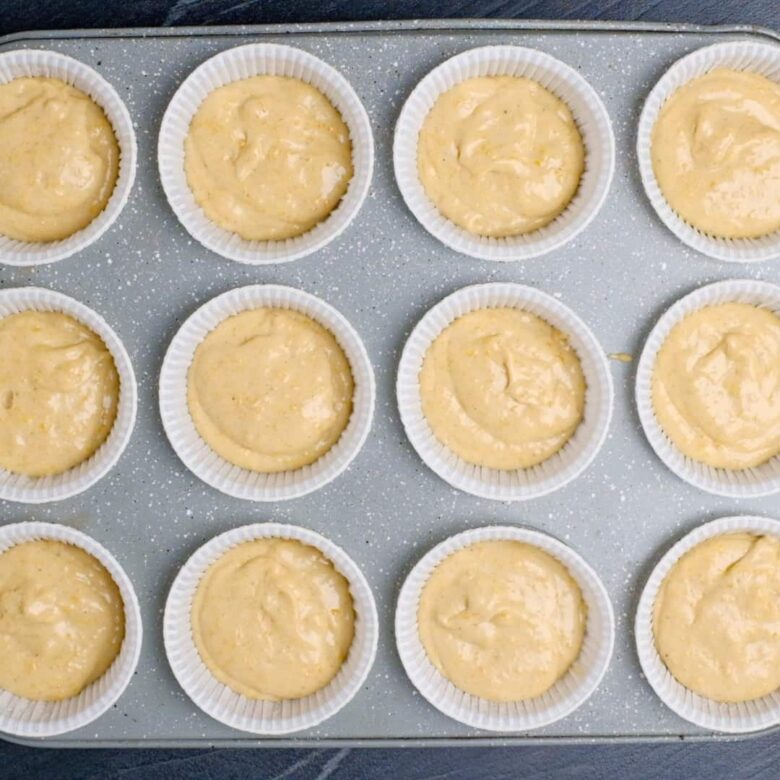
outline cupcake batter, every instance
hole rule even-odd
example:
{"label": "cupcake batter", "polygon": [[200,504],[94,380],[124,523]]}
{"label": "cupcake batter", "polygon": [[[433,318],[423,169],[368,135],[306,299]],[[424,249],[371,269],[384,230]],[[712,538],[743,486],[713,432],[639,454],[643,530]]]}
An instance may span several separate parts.
{"label": "cupcake batter", "polygon": [[281,240],[301,235],[326,219],[345,194],[353,174],[352,147],[348,128],[340,114],[322,93],[299,79],[273,76],[258,76],[231,83],[216,89],[204,100],[193,117],[185,143],[185,167],[187,180],[197,203],[212,221],[248,240]]}
{"label": "cupcake batter", "polygon": [[0,233],[13,239],[28,242],[49,242],[64,239],[85,227],[104,209],[112,194],[118,175],[119,147],[111,125],[101,108],[81,91],[56,78],[18,78],[0,86]]}
{"label": "cupcake batter", "polygon": [[124,606],[118,586],[101,563],[87,552],[73,545],[51,540],[36,540],[15,545],[0,555],[0,687],[16,695],[34,700],[55,701],[75,696],[105,673],[119,653],[124,638],[125,626]]}
{"label": "cupcake batter", "polygon": [[704,697],[724,702],[742,702],[768,695],[780,688],[780,541],[774,537],[735,533],[707,539],[681,557],[664,580],[654,606],[654,633],[657,650],[671,673],[681,684]]}
{"label": "cupcake batter", "polygon": [[200,435],[220,456],[240,467],[259,472],[274,472],[297,469],[316,461],[337,443],[351,416],[354,385],[348,360],[332,333],[312,319],[296,311],[284,309],[257,309],[242,312],[224,321],[211,332],[196,349],[188,379],[188,398],[190,414]]}
{"label": "cupcake batter", "polygon": [[681,87],[665,103],[653,131],[652,157],[655,174],[665,198],[682,219],[705,233],[726,238],[750,238],[763,236],[780,229],[780,85],[758,74],[718,68]]}
{"label": "cupcake batter", "polygon": [[715,467],[730,469],[742,469],[760,465],[780,452],[780,318],[770,311],[747,304],[729,303],[704,308],[687,316],[674,327],[659,351],[653,373],[652,388],[654,410],[659,423],[668,437],[688,457]]}
{"label": "cupcake batter", "polygon": [[302,698],[322,689],[336,676],[348,655],[354,635],[355,615],[348,582],[319,550],[295,540],[272,538],[243,543],[225,553],[205,573],[196,591],[192,609],[193,636],[201,659],[218,680],[238,693],[253,699],[277,700]]}
{"label": "cupcake batter", "polygon": [[581,651],[588,614],[579,586],[559,561],[539,548],[515,541],[500,540],[476,543],[454,553],[436,567],[422,590],[418,611],[418,623],[421,640],[430,660],[442,674],[462,691],[493,701],[519,701],[542,695],[564,676]]}
{"label": "cupcake batter", "polygon": [[583,417],[586,384],[578,357],[564,335],[539,317],[517,309],[499,308],[473,311],[457,319],[434,340],[425,357],[420,374],[420,389],[423,412],[436,437],[463,459],[476,465],[508,470],[530,467],[548,458],[563,447],[573,434]]}
{"label": "cupcake batter", "polygon": [[100,337],[83,324],[64,313],[29,310],[0,319],[0,467],[12,472],[37,477],[61,473],[90,458],[108,437],[116,417],[120,391],[119,378],[112,355]]}
{"label": "cupcake batter", "polygon": [[423,122],[418,139],[418,173],[427,195],[446,218],[473,234],[495,237],[505,237],[531,232],[548,224],[564,211],[576,193],[584,168],[584,149],[581,136],[568,106],[536,82],[525,78],[499,76],[471,78],[455,86],[440,96]]}

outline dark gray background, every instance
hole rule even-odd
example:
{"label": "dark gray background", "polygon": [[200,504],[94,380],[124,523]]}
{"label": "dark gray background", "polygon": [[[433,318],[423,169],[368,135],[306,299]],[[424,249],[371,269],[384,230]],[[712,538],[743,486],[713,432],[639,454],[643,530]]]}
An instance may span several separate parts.
{"label": "dark gray background", "polygon": [[[164,777],[267,778],[423,778],[582,777],[780,777],[780,738],[776,737],[714,745],[641,745],[423,750],[406,750],[102,751],[72,751],[36,750],[0,743],[0,778],[140,777],[159,775]],[[142,0],[122,3],[93,0],[65,0],[29,2],[7,1],[0,5],[0,33],[36,29],[205,24],[221,24],[429,17],[577,18],[760,24],[776,28],[780,26],[780,3],[776,0],[745,2],[666,0],[645,3],[607,0],[596,2],[462,2],[389,1],[265,2],[258,0]]]}

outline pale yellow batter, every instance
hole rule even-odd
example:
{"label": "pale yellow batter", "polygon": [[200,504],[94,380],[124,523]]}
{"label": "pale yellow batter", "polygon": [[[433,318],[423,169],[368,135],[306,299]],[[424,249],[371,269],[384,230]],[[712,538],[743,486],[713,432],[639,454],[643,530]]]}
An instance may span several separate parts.
{"label": "pale yellow batter", "polygon": [[451,221],[473,234],[496,237],[505,237],[531,232],[548,224],[564,211],[576,193],[584,167],[584,148],[581,136],[568,106],[536,82],[525,78],[502,76],[471,78],[455,86],[440,96],[423,122],[418,139],[418,172],[426,193],[441,213]]}
{"label": "pale yellow batter", "polygon": [[281,240],[301,235],[323,221],[340,202],[353,175],[352,148],[348,127],[339,113],[321,92],[298,79],[273,76],[258,76],[224,85],[207,96],[193,117],[185,143],[185,166],[187,179],[196,201],[212,221],[248,240]]}
{"label": "pale yellow batter", "polygon": [[666,434],[686,456],[714,467],[740,469],[756,466],[780,453],[780,317],[769,311],[752,305],[729,303],[704,308],[687,316],[674,327],[659,351],[653,373],[652,394],[656,418]]}
{"label": "pale yellow batter", "polygon": [[716,69],[678,89],[665,103],[653,130],[652,157],[655,174],[665,198],[680,217],[694,227],[711,235],[729,238],[759,237],[780,229],[780,84],[754,73]]}
{"label": "pale yellow batter", "polygon": [[38,540],[17,544],[0,555],[0,687],[27,699],[55,701],[75,696],[105,673],[119,653],[125,633],[124,606],[119,589],[109,573],[97,559],[76,546],[52,540]]}
{"label": "pale yellow batter", "polygon": [[65,314],[30,310],[0,319],[0,467],[13,472],[36,477],[61,473],[91,457],[109,435],[116,417],[120,391],[119,378],[112,355],[100,337],[83,324]]}
{"label": "pale yellow batter", "polygon": [[529,467],[545,460],[564,446],[582,420],[586,385],[579,359],[564,334],[533,314],[515,309],[482,309],[467,314],[457,319],[436,338],[425,356],[419,378],[423,412],[435,436],[464,460],[481,466],[509,470]]}
{"label": "pale yellow batter", "polygon": [[30,242],[49,242],[63,239],[87,226],[105,207],[113,191],[118,175],[119,147],[111,125],[101,108],[82,92],[56,79],[42,78],[18,78],[0,86],[0,233],[14,239]]}
{"label": "pale yellow batter", "polygon": [[780,688],[780,541],[773,537],[734,533],[706,540],[684,555],[674,566],[664,581],[655,602],[653,631],[658,652],[671,673],[682,685],[707,698],[725,702],[741,702],[767,695]]}
{"label": "pale yellow batter", "polygon": [[280,309],[257,309],[243,312],[224,321],[208,335],[196,350],[188,378],[188,398],[190,414],[200,435],[220,455],[231,463],[253,471],[274,472],[297,469],[316,461],[337,442],[348,423],[351,414],[354,385],[348,360],[332,333],[312,319],[296,311]]}
{"label": "pale yellow batter", "polygon": [[354,635],[355,615],[348,582],[319,550],[298,541],[274,538],[243,543],[224,554],[206,572],[198,586],[192,605],[192,626],[195,643],[203,662],[217,679],[238,693],[253,699],[277,700],[303,698],[323,688],[334,678],[347,658]]}
{"label": "pale yellow batter", "polygon": [[539,548],[519,542],[502,540],[477,543],[452,554],[436,567],[423,589],[418,607],[418,624],[421,640],[429,658],[439,671],[459,689],[479,697],[495,701],[518,701],[540,696],[564,676],[580,652],[587,621],[587,610],[579,586],[559,561]]}

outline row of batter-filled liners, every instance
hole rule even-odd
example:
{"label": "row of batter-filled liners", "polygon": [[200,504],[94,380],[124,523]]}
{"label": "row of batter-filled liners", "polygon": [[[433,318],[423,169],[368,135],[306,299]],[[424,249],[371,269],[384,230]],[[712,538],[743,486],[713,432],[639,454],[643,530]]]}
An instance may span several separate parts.
{"label": "row of batter-filled liners", "polygon": [[[609,115],[597,93],[577,71],[547,53],[517,46],[505,45],[470,49],[442,63],[421,80],[406,101],[396,125],[393,154],[397,182],[408,208],[430,233],[455,251],[487,260],[502,261],[527,259],[555,250],[574,238],[593,220],[607,196],[615,168],[615,145]],[[362,102],[348,81],[333,67],[303,50],[279,44],[251,44],[225,50],[198,66],[179,87],[162,118],[158,149],[159,174],[169,203],[184,227],[206,248],[231,260],[253,264],[276,263],[299,258],[317,251],[341,234],[355,217],[364,202],[373,174],[374,143],[369,119]],[[345,196],[329,216],[305,234],[276,241],[246,240],[211,221],[196,202],[185,175],[184,144],[193,116],[207,95],[222,85],[259,75],[285,76],[300,79],[321,91],[341,114],[351,134],[354,173]],[[440,95],[467,78],[502,75],[531,78],[560,98],[571,110],[585,146],[585,168],[576,194],[565,210],[549,224],[528,234],[499,238],[473,235],[444,217],[428,197],[417,173],[417,140],[424,119]],[[651,156],[652,131],[665,101],[682,85],[718,66],[749,71],[780,81],[780,47],[746,41],[716,44],[693,52],[675,63],[650,92],[640,116],[637,138],[638,163],[647,196],[664,224],[683,242],[710,257],[733,262],[758,261],[780,256],[780,231],[760,238],[725,239],[705,234],[683,221],[668,205],[655,178]],[[131,118],[115,89],[95,71],[77,60],[52,51],[20,50],[0,55],[0,84],[21,76],[58,77],[88,94],[103,108],[115,131],[120,149],[119,178],[106,208],[89,226],[64,240],[43,244],[27,243],[0,236],[0,261],[14,266],[47,263],[73,255],[98,239],[118,217],[131,192],[138,153]]]}
{"label": "row of batter-filled liners", "polygon": [[[410,443],[429,468],[449,484],[472,495],[499,501],[517,501],[537,498],[563,488],[582,474],[595,459],[608,434],[614,401],[613,385],[606,354],[589,327],[565,304],[538,289],[514,283],[490,283],[461,288],[433,306],[413,329],[403,350],[398,368],[396,390],[401,419]],[[276,285],[249,285],[220,294],[200,307],[186,320],[169,345],[160,373],[159,400],[163,428],[175,452],[190,471],[204,482],[227,495],[253,501],[279,501],[300,497],[323,487],[341,475],[358,454],[370,433],[375,408],[375,382],[370,358],[357,331],[339,311],[316,296],[294,288]],[[312,318],[333,334],[347,357],[354,380],[353,410],[346,428],[334,446],[312,464],[294,470],[266,473],[239,467],[217,454],[198,433],[187,403],[188,372],[198,346],[221,322],[243,311],[263,308],[290,309]],[[577,354],[586,383],[583,418],[573,435],[556,453],[533,467],[511,470],[494,469],[465,461],[438,439],[424,415],[419,380],[423,360],[433,342],[451,323],[469,312],[492,308],[512,308],[536,315],[563,333]],[[637,367],[635,400],[645,435],[662,462],[680,478],[706,492],[733,498],[751,498],[780,492],[780,455],[754,467],[742,469],[715,468],[686,456],[670,439],[657,420],[652,399],[652,376],[658,353],[672,329],[688,315],[703,308],[726,303],[739,303],[760,307],[780,315],[780,286],[756,280],[730,280],[704,286],[681,298],[660,319],[648,337]],[[113,356],[120,379],[119,413],[108,438],[90,458],[64,473],[36,478],[0,469],[0,499],[34,504],[61,500],[89,489],[115,465],[130,440],[136,417],[137,393],[133,367],[119,337],[100,315],[68,296],[39,287],[0,290],[0,318],[27,310],[60,311],[80,320],[102,338]]]}
{"label": "row of batter-filled liners", "polygon": [[[266,522],[239,527],[217,535],[196,551],[179,571],[168,594],[163,619],[164,647],[175,678],[200,710],[232,728],[260,735],[280,735],[314,728],[336,714],[356,696],[367,681],[376,656],[379,638],[378,616],[371,589],[357,564],[343,549],[321,535],[303,527]],[[444,714],[468,726],[481,730],[522,733],[549,725],[572,713],[594,694],[609,667],[615,640],[615,621],[611,601],[598,575],[576,551],[548,534],[519,526],[486,526],[465,531],[448,538],[426,553],[409,572],[397,598],[394,627],[397,651],[409,679],[428,702]],[[501,702],[486,699],[461,691],[432,664],[420,639],[418,611],[422,591],[436,567],[451,555],[478,542],[517,541],[540,549],[562,563],[579,587],[588,614],[582,648],[573,663],[546,693],[526,700]],[[333,679],[322,689],[299,699],[275,701],[249,698],[219,681],[202,661],[194,641],[191,618],[193,598],[203,575],[221,556],[242,543],[269,538],[292,539],[321,551],[348,582],[356,617],[355,632],[346,660]],[[142,639],[142,625],[138,602],[130,579],[110,552],[85,533],[59,524],[24,522],[0,527],[0,554],[18,544],[45,538],[81,547],[104,565],[118,586],[124,604],[126,632],[119,653],[104,675],[73,697],[58,701],[34,701],[0,690],[0,731],[22,737],[49,737],[78,729],[96,720],[116,703],[137,671]],[[635,619],[635,639],[639,662],[646,679],[660,699],[679,716],[707,730],[735,733],[753,732],[780,723],[780,697],[777,693],[740,703],[719,702],[691,692],[675,679],[658,654],[653,635],[653,608],[662,583],[678,559],[705,540],[733,532],[780,538],[780,521],[755,516],[733,516],[701,524],[675,544],[657,563],[642,592]]]}

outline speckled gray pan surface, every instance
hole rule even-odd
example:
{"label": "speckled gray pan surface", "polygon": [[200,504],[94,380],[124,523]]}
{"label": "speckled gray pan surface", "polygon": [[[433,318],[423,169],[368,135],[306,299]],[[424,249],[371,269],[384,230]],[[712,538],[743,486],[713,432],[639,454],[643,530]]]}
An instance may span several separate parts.
{"label": "speckled gray pan surface", "polygon": [[[45,507],[0,504],[0,523],[34,519],[70,524],[93,535],[117,557],[136,586],[145,625],[144,645],[136,676],[116,706],[92,725],[47,743],[60,745],[388,743],[440,744],[446,740],[509,743],[529,739],[476,732],[439,714],[411,687],[396,653],[391,624],[399,585],[414,563],[432,546],[455,532],[489,523],[523,524],[551,533],[577,550],[600,574],[613,600],[617,618],[616,652],[606,678],[592,698],[574,714],[531,735],[531,739],[670,738],[707,735],[668,711],[641,677],[631,626],[641,588],[660,555],[687,531],[706,520],[732,514],[780,515],[778,497],[738,502],[703,493],[673,476],[654,454],[643,436],[633,402],[634,363],[610,361],[616,388],[615,416],[605,447],[585,474],[554,495],[522,504],[502,505],[454,490],[425,467],[403,435],[393,388],[400,351],[411,329],[430,306],[461,286],[488,281],[514,281],[537,286],[571,306],[591,327],[607,352],[638,355],[651,326],[671,303],[701,284],[734,276],[780,281],[780,261],[738,267],[710,261],[683,246],[660,222],[642,192],[634,151],[636,123],[642,102],[656,80],[679,57],[702,45],[752,36],[769,40],[767,32],[612,27],[525,28],[523,23],[479,22],[433,30],[425,24],[290,28],[290,34],[244,29],[127,32],[111,38],[95,34],[33,35],[0,41],[0,51],[26,46],[47,47],[69,54],[96,68],[124,97],[137,128],[140,167],[130,201],[115,226],[88,250],[57,264],[30,269],[0,267],[0,287],[40,284],[73,296],[102,314],[126,344],[139,380],[138,423],[127,451],[109,476],[81,496]],[[446,58],[474,46],[508,43],[540,48],[578,69],[602,97],[612,118],[617,142],[617,170],[609,197],[593,224],[564,249],[527,262],[498,264],[453,254],[426,232],[406,209],[392,177],[392,131],[402,103],[420,78]],[[157,134],[163,112],[179,84],[194,67],[225,48],[260,39],[300,45],[342,71],[365,103],[376,139],[377,164],[369,198],[348,231],[322,251],[288,264],[255,269],[210,254],[188,236],[166,203],[156,171]],[[316,493],[286,503],[257,505],[224,496],[195,479],[180,463],[165,438],[158,413],[157,382],[164,351],[183,320],[210,297],[239,285],[264,282],[292,285],[323,297],[349,319],[363,338],[377,374],[377,406],[373,430],[365,447],[345,474]],[[204,541],[231,527],[265,519],[308,526],[342,546],[364,570],[375,594],[382,624],[378,657],[365,687],[347,707],[320,727],[285,740],[260,739],[227,729],[198,710],[177,686],[164,656],[161,610],[177,569]]]}

